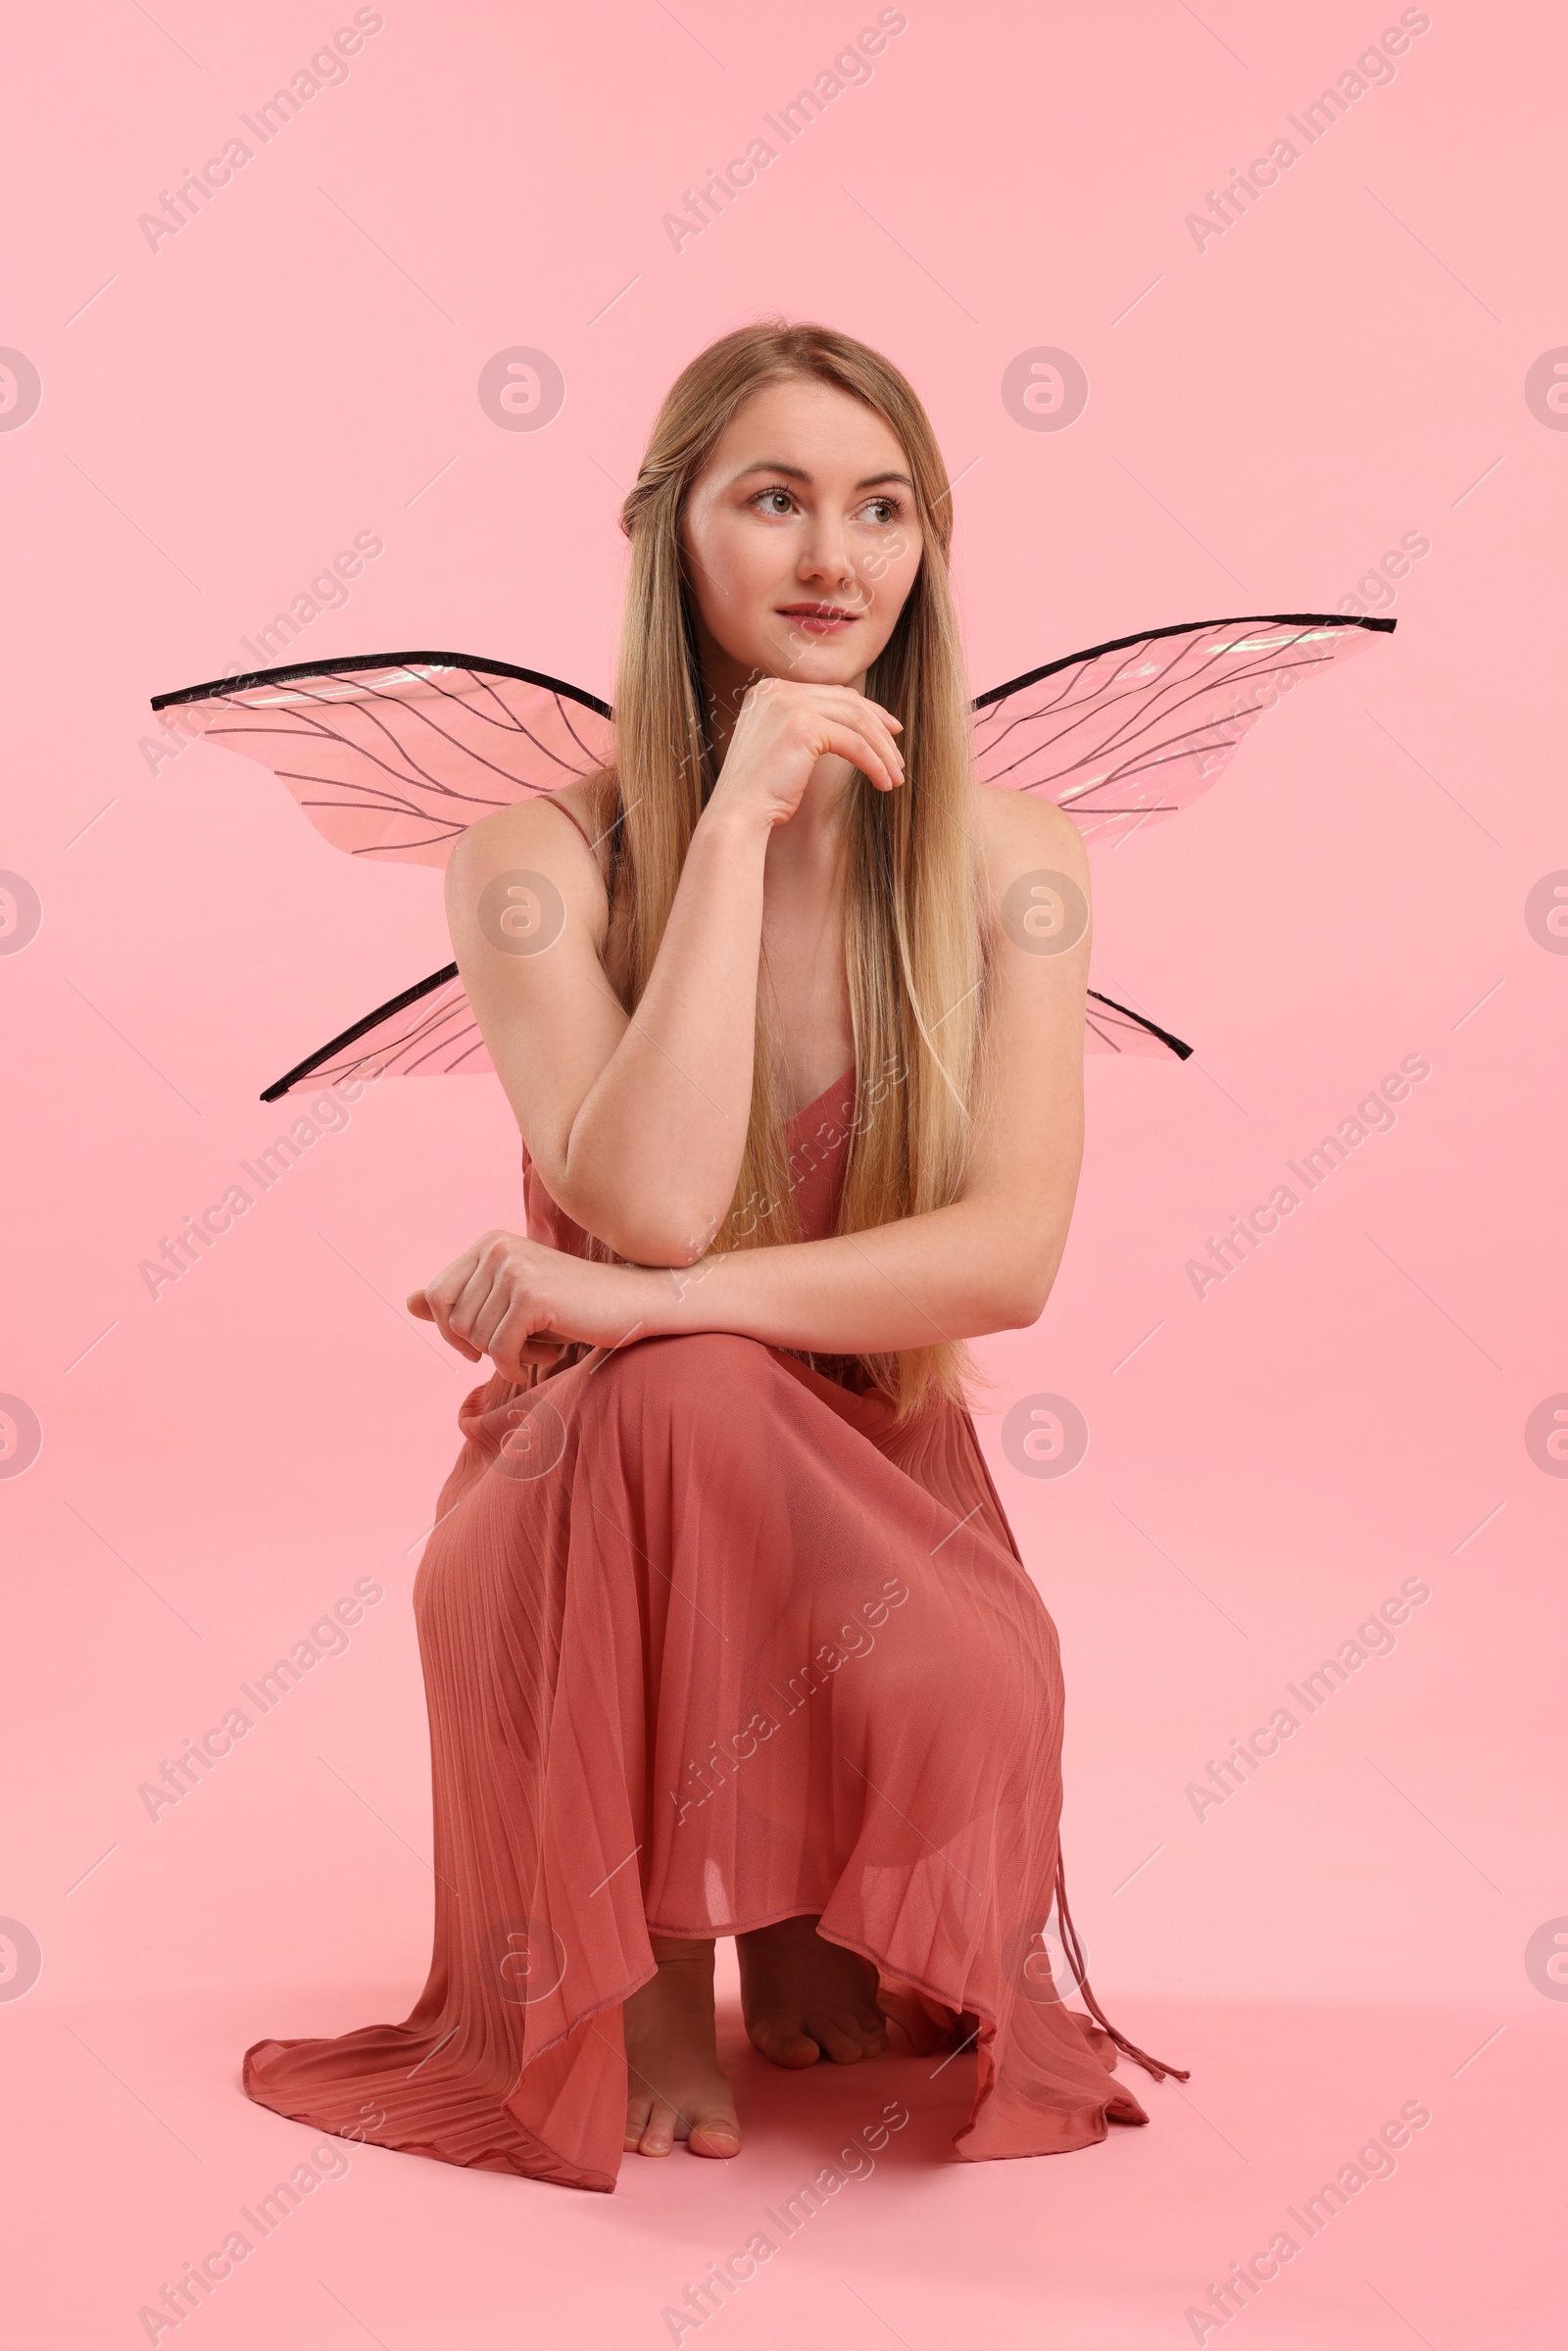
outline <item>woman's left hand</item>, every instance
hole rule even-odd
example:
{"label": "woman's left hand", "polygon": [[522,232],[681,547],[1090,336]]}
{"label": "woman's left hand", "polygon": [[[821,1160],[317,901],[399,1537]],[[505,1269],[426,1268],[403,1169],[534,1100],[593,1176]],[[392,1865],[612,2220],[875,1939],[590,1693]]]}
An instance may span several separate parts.
{"label": "woman's left hand", "polygon": [[426,1287],[408,1296],[407,1309],[416,1317],[434,1322],[444,1338],[471,1362],[488,1355],[501,1375],[520,1380],[526,1366],[554,1364],[564,1344],[574,1341],[612,1347],[652,1331],[664,1276],[650,1268],[607,1265],[560,1251],[512,1233],[493,1231],[482,1236]]}

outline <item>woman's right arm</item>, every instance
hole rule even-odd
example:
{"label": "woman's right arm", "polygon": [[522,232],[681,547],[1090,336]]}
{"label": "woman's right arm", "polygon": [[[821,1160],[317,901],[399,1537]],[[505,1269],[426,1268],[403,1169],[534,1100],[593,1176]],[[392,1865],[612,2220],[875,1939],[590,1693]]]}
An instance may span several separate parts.
{"label": "woman's right arm", "polygon": [[730,1209],[750,1116],[765,854],[772,827],[794,814],[817,759],[842,756],[890,789],[903,775],[887,715],[851,689],[766,680],[747,696],[716,786],[695,829],[655,966],[637,1010],[629,1020],[603,969],[608,906],[597,860],[562,812],[529,801],[482,819],[458,840],[448,867],[447,909],[459,970],[530,1154],[551,1197],[578,1223],[633,1263],[682,1266],[698,1258]]}

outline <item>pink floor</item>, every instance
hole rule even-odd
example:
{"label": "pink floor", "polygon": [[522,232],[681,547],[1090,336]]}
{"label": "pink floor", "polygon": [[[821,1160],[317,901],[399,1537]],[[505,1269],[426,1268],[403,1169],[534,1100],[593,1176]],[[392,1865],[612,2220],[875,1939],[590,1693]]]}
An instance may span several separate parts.
{"label": "pink floor", "polygon": [[[630,2351],[678,2339],[665,2309],[760,2230],[779,2247],[713,2316],[679,2330],[679,2341],[772,2350],[903,2344],[910,2351],[1131,2351],[1199,2339],[1188,2310],[1283,2229],[1300,2249],[1244,2312],[1201,2335],[1280,2351],[1393,2351],[1415,2338],[1440,2351],[1531,2351],[1562,2341],[1555,2196],[1546,2172],[1560,2099],[1542,2024],[1506,2010],[1138,2006],[1137,2029],[1193,2067],[1191,2084],[1145,2088],[1152,2125],[1072,2157],[981,2167],[946,2159],[969,2062],[895,2059],[785,2078],[749,2053],[732,2012],[728,2038],[750,2143],[734,2164],[631,2161],[612,2198],[580,2194],[329,2140],[320,2184],[265,2238],[243,2218],[318,2143],[310,2133],[246,2103],[236,2087],[236,2053],[259,2023],[338,2028],[399,2006],[391,1984],[382,1996],[267,1991],[54,2007],[35,1994],[5,2050],[6,2209],[32,2213],[8,2309],[8,2341],[80,2351],[148,2339],[136,2313],[238,2228],[256,2249],[165,2342],[346,2350],[372,2340],[393,2351],[575,2346]],[[1408,2103],[1431,2112],[1400,2154],[1311,2237],[1293,2216]],[[771,2216],[887,2108],[909,2115],[877,2157],[786,2235]]]}

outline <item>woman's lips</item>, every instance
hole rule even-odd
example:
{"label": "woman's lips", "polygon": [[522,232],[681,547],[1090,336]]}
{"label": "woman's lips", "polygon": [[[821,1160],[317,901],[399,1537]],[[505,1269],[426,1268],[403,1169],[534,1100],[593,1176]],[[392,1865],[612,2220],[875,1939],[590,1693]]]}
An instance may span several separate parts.
{"label": "woman's lips", "polygon": [[808,634],[825,636],[837,633],[854,624],[858,615],[841,608],[812,605],[780,608],[782,615],[789,618]]}

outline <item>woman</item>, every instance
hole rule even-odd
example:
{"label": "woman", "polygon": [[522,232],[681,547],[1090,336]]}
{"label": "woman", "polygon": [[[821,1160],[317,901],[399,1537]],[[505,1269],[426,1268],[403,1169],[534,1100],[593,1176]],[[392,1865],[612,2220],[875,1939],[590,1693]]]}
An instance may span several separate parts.
{"label": "woman", "polygon": [[887,2047],[977,2047],[976,2105],[956,2145],[968,2158],[1073,2149],[1145,2113],[1108,2076],[1122,2037],[1062,2007],[1040,1957],[1054,1900],[1076,1961],[1058,1872],[1062,1690],[1054,1629],[1020,1560],[964,1409],[965,1340],[1038,1319],[1061,1258],[1079,1171],[1087,938],[1049,955],[998,912],[1020,878],[1089,878],[1077,828],[1049,803],[977,785],[947,561],[952,500],[930,422],[904,377],[870,349],[825,329],[758,325],[703,352],[669,393],[621,518],[633,550],[618,673],[614,770],[475,822],[451,857],[447,905],[459,967],[523,1135],[528,1236],[488,1233],[408,1304],[492,1376],[463,1406],[464,1443],[415,1590],[433,1742],[436,1917],[431,1978],[407,2024],[249,2052],[249,2092],[297,2120],[444,2159],[609,2189],[622,2151],[735,2156],[741,2129],[713,2040],[713,1936],[736,1936],[749,2036],[778,2066],[858,2062]]}

